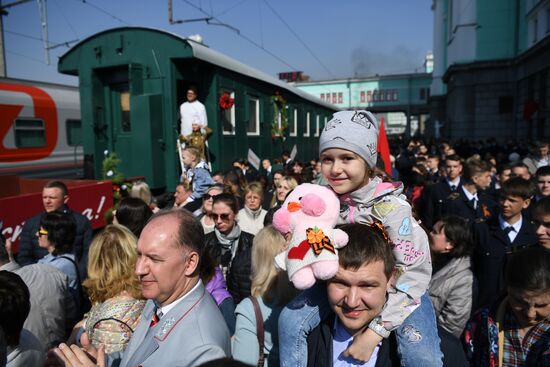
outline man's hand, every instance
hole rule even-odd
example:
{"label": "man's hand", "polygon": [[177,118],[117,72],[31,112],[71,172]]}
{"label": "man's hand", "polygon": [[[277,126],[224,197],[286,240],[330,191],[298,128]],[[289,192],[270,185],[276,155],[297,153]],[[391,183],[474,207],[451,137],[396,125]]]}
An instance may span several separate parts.
{"label": "man's hand", "polygon": [[345,357],[350,357],[362,363],[366,363],[370,359],[375,348],[380,342],[383,338],[372,330],[368,328],[367,330],[355,336],[352,343],[342,354]]}
{"label": "man's hand", "polygon": [[14,260],[12,248],[12,244],[11,240],[7,239],[6,238],[5,247],[6,251],[8,255],[8,260],[11,262],[15,261]]}
{"label": "man's hand", "polygon": [[58,346],[60,347],[54,349],[54,352],[58,359],[62,362],[65,367],[105,367],[105,355],[104,348],[102,345],[97,351],[96,358],[94,358],[81,349],[77,345],[68,346],[63,343]]}

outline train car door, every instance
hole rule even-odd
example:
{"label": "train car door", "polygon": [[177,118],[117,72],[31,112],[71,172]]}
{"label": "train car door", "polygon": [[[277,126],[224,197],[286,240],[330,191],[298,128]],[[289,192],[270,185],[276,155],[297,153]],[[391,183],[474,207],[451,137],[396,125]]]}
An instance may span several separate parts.
{"label": "train car door", "polygon": [[140,68],[131,65],[130,70],[124,69],[126,79],[113,78],[106,89],[108,93],[107,99],[109,108],[107,114],[110,124],[111,149],[117,154],[121,161],[118,167],[127,177],[144,176],[148,184],[154,188],[166,187],[166,183],[163,154],[165,149],[163,138],[162,115],[162,96],[155,94],[142,94]]}

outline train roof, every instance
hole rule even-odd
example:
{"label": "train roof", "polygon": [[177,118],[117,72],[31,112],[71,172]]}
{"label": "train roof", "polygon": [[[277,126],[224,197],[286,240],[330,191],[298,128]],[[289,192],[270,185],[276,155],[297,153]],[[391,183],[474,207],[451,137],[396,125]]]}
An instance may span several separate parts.
{"label": "train roof", "polygon": [[339,108],[288,84],[266,73],[249,66],[225,55],[191,39],[183,37],[177,34],[158,29],[146,27],[119,27],[106,30],[95,34],[81,41],[77,44],[62,57],[63,58],[74,49],[86,42],[103,34],[108,33],[129,30],[142,30],[161,33],[178,39],[187,43],[192,48],[194,57],[198,59],[209,63],[232,71],[276,86],[300,97],[335,111],[339,110]]}

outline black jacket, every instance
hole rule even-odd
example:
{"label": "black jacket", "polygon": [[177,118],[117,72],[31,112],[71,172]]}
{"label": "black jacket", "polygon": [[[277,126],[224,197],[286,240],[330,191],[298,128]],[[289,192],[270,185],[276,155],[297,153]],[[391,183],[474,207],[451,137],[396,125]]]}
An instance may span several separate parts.
{"label": "black jacket", "polygon": [[[236,253],[227,272],[226,279],[228,290],[231,294],[234,300],[236,305],[243,299],[251,295],[251,254],[254,236],[248,232],[241,231]],[[205,246],[209,252],[215,259],[217,263],[221,264],[224,260],[224,255],[222,252],[222,246],[218,242],[215,232],[210,232],[205,237]]]}
{"label": "black jacket", "polygon": [[538,239],[535,230],[534,224],[524,217],[520,230],[515,238],[513,243],[510,243],[508,234],[502,231],[497,214],[492,219],[485,223],[475,223],[473,227],[474,237],[476,245],[473,258],[474,270],[478,283],[479,291],[479,302],[478,306],[483,306],[492,304],[504,288],[504,275],[507,259],[510,254],[515,251],[538,243]]}
{"label": "black jacket", "polygon": [[494,217],[498,209],[497,203],[492,200],[489,195],[481,192],[477,193],[478,200],[475,209],[472,203],[468,199],[463,188],[459,188],[456,192],[449,195],[444,201],[444,206],[443,215],[452,215],[459,216],[466,219],[471,223],[482,220],[484,221]]}
{"label": "black jacket", "polygon": [[[329,317],[318,326],[309,334],[307,339],[308,349],[308,356],[307,367],[332,367],[333,355],[333,341],[332,330],[334,323],[335,313]],[[375,367],[395,367],[400,366],[399,360],[397,356],[397,345],[393,332],[390,337],[383,340],[379,350]]]}
{"label": "black jacket", "polygon": [[[444,215],[444,203],[448,196],[452,194],[451,189],[444,178],[440,182],[428,185],[424,189],[422,194],[421,203],[422,210],[421,213],[421,218],[426,228],[431,229],[436,222]],[[461,183],[457,186],[456,191],[461,190]]]}
{"label": "black jacket", "polygon": [[[47,212],[43,212],[27,220],[24,225],[21,233],[19,250],[17,254],[17,262],[22,266],[33,264],[49,253],[46,249],[39,247],[36,233],[40,228],[40,221]],[[76,235],[73,247],[73,252],[77,258],[81,279],[86,279],[86,273],[88,258],[88,251],[92,239],[93,233],[90,222],[84,215],[73,211],[67,207],[64,207],[64,212],[71,214],[75,221],[76,225]]]}

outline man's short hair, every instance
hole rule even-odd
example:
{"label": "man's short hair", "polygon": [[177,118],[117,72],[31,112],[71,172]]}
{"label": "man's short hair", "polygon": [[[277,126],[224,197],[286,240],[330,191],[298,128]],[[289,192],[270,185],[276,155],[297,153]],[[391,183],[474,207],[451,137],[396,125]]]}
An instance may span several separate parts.
{"label": "man's short hair", "polygon": [[535,175],[537,178],[541,176],[550,176],[550,166],[541,166],[543,167],[539,167],[536,172]]}
{"label": "man's short hair", "polygon": [[542,219],[542,217],[546,215],[550,215],[550,196],[548,196],[540,199],[536,204],[533,213],[534,218],[537,219],[537,218]]}
{"label": "man's short hair", "polygon": [[518,162],[514,163],[511,167],[512,171],[515,168],[523,168],[527,170],[528,171],[529,171],[529,167],[523,162],[519,161],[521,162]]}
{"label": "man's short hair", "polygon": [[513,177],[501,184],[501,189],[500,196],[515,196],[520,197],[525,200],[531,198],[535,193],[535,186],[533,182],[525,179],[521,177]]}
{"label": "man's short hair", "polygon": [[187,91],[191,90],[194,94],[198,96],[198,90],[196,86],[192,85],[190,85],[187,89]]}
{"label": "man's short hair", "polygon": [[358,269],[363,265],[378,261],[384,262],[384,271],[387,278],[390,279],[395,266],[395,261],[389,241],[385,238],[386,234],[380,228],[375,225],[357,224],[348,224],[338,227],[348,234],[349,238],[347,245],[339,250],[339,265],[345,269]]}
{"label": "man's short hair", "polygon": [[427,157],[427,159],[437,159],[435,160],[440,161],[440,156],[435,154],[429,154]]}
{"label": "man's short hair", "polygon": [[0,327],[4,330],[8,346],[18,346],[19,340],[23,325],[30,311],[30,294],[27,286],[18,274],[6,271],[0,271]]}
{"label": "man's short hair", "polygon": [[44,188],[57,188],[61,190],[63,195],[64,196],[68,195],[69,192],[67,187],[66,184],[60,181],[50,181],[45,184]]}
{"label": "man's short hair", "polygon": [[463,172],[462,176],[465,183],[473,183],[473,177],[481,173],[486,172],[491,172],[491,167],[487,162],[480,160],[472,160],[464,166]]}
{"label": "man's short hair", "polygon": [[73,252],[73,246],[76,236],[76,224],[75,220],[71,214],[57,210],[57,211],[48,212],[40,219],[40,226],[48,232],[47,237],[48,241],[55,245],[53,255],[59,255]]}
{"label": "man's short hair", "polygon": [[463,160],[460,156],[456,154],[451,154],[453,155],[446,156],[445,161],[457,161],[463,164]]}
{"label": "man's short hair", "polygon": [[184,209],[173,209],[169,210],[162,210],[151,217],[149,224],[153,221],[159,220],[165,217],[174,217],[178,223],[176,241],[175,245],[178,247],[186,247],[200,254],[203,252],[204,243],[205,239],[204,232],[200,223],[193,215],[192,213]]}
{"label": "man's short hair", "polygon": [[497,174],[501,175],[504,171],[508,170],[511,170],[511,165],[507,164],[501,164],[497,166]]}
{"label": "man's short hair", "polygon": [[507,264],[506,279],[507,286],[513,288],[528,291],[537,291],[550,289],[550,267],[547,266],[550,262],[550,251],[542,247],[535,246],[516,252],[512,254]]}

